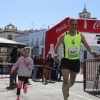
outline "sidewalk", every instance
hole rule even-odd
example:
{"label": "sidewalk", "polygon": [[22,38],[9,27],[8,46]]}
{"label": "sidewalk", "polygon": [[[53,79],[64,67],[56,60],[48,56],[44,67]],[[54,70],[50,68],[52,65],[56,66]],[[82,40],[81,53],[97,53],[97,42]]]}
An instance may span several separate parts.
{"label": "sidewalk", "polygon": [[[23,93],[23,90],[21,90],[21,100],[63,100],[62,92],[61,87],[62,89],[62,82],[55,82],[49,83],[46,85],[45,85],[40,82],[35,82],[31,81],[31,78],[30,81],[31,85],[28,86],[28,93],[26,94]],[[83,86],[82,79],[83,81],[83,76],[82,74],[78,74],[76,80],[75,85],[70,89],[69,98],[68,100],[99,100],[100,98],[94,96],[88,93],[83,91]],[[9,86],[9,79],[0,79],[0,100],[16,100],[16,89],[12,90],[14,89],[10,90],[6,88]]]}

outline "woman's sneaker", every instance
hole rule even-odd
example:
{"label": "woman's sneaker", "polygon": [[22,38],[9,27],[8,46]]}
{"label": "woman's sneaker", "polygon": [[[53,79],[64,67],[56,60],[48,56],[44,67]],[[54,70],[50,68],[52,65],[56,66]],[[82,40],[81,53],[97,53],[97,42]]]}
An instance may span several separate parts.
{"label": "woman's sneaker", "polygon": [[51,82],[51,79],[48,81]]}
{"label": "woman's sneaker", "polygon": [[32,81],[36,82],[36,79],[32,79]]}
{"label": "woman's sneaker", "polygon": [[45,81],[46,85],[48,82],[46,79]]}
{"label": "woman's sneaker", "polygon": [[20,100],[20,98],[18,98],[15,100]]}

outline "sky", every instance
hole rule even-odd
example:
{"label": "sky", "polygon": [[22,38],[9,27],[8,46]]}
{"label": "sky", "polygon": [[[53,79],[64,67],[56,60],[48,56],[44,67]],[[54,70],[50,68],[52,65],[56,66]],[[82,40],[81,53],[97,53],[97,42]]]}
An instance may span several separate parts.
{"label": "sky", "polygon": [[83,11],[84,5],[86,4],[87,11],[91,13],[91,17],[98,17],[96,18],[100,19],[100,13],[99,9],[100,5],[100,0],[0,0],[0,28],[4,28],[7,25],[11,23],[19,30],[29,30],[33,28],[34,29],[38,29],[43,28],[47,29],[49,25],[51,28],[54,24],[55,25],[65,18],[69,16],[74,18],[78,18],[78,14]]}

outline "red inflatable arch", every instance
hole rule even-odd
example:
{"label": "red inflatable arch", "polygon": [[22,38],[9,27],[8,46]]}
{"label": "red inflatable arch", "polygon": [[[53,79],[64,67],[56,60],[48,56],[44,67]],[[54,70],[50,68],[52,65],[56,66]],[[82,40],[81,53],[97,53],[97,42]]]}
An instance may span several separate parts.
{"label": "red inflatable arch", "polygon": [[[47,54],[50,50],[50,44],[53,44],[54,45],[53,50],[55,46],[60,35],[64,33],[64,32],[68,30],[68,20],[71,18],[69,17],[66,18],[57,24],[53,27],[49,29],[46,31],[45,40],[45,56],[46,58]],[[88,32],[92,34],[92,33],[96,33],[97,34],[98,33],[99,35],[100,31],[100,20],[92,19],[78,19],[77,18],[78,22],[77,30],[81,32]]]}

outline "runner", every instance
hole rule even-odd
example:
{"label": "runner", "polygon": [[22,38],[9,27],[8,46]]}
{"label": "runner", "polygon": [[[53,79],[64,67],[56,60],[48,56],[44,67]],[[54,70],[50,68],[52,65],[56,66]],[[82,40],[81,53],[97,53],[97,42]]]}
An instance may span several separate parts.
{"label": "runner", "polygon": [[[62,54],[61,65],[63,80],[62,90],[63,94],[64,100],[68,100],[69,93],[67,92],[69,92],[69,88],[73,86],[74,82],[75,82],[76,76],[79,72],[80,68],[80,61],[79,61],[81,46],[81,41],[86,48],[93,56],[97,56],[97,53],[91,49],[86,40],[85,39],[84,35],[80,34],[80,32],[76,30],[78,22],[77,19],[71,18],[70,18],[68,23],[69,27],[69,31],[68,31],[61,35],[59,40],[56,45],[55,50],[55,55],[59,54],[58,53],[59,46],[63,43],[63,50]],[[70,80],[69,77],[69,73],[70,75]]]}
{"label": "runner", "polygon": [[23,89],[24,93],[27,93],[28,79],[30,76],[31,78],[31,75],[33,67],[33,59],[32,61],[31,57],[29,57],[30,52],[30,48],[29,47],[25,47],[23,50],[23,56],[19,58],[13,67],[12,66],[11,74],[14,72],[17,67],[18,67],[18,80],[17,93],[17,99],[15,100],[20,100],[20,96],[19,98],[20,94],[20,90],[22,86],[22,80],[23,82]]}

